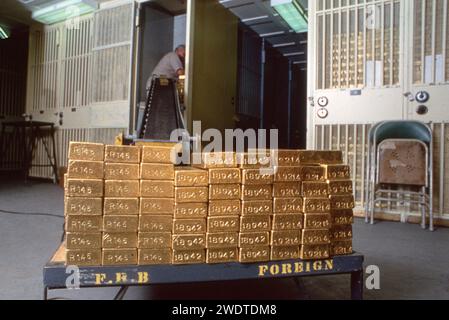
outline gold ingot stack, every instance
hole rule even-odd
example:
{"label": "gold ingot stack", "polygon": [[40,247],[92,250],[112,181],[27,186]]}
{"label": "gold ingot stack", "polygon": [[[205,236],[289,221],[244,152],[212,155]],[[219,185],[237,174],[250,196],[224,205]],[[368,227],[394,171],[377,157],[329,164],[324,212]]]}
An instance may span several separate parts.
{"label": "gold ingot stack", "polygon": [[353,245],[352,241],[353,237],[353,229],[352,231],[354,202],[353,189],[353,183],[351,179],[350,167],[346,165],[322,165],[325,170],[325,175],[329,188],[329,196],[331,208],[331,221],[330,238],[331,242],[330,251],[331,256],[353,254]]}
{"label": "gold ingot stack", "polygon": [[140,169],[140,148],[133,146],[105,146],[105,165],[104,169],[105,183],[104,214],[103,218],[102,253],[102,257],[103,265],[133,265],[137,264],[137,254],[139,207],[140,185],[139,187]]}
{"label": "gold ingot stack", "polygon": [[301,171],[299,157],[299,151],[295,150],[272,150],[272,156],[276,161],[277,166],[274,167],[273,204],[273,211],[274,213],[272,221],[271,242],[271,260],[282,260],[295,259],[299,258],[301,245],[301,232],[303,225],[304,218],[303,213],[303,203],[301,195]]}
{"label": "gold ingot stack", "polygon": [[102,232],[104,181],[104,144],[82,143],[71,142],[69,146],[69,154],[68,169],[65,181],[65,208],[66,254],[66,264],[84,266],[101,265],[102,261]]}
{"label": "gold ingot stack", "polygon": [[304,219],[304,226],[302,233],[300,258],[305,260],[316,259],[324,259],[330,257],[330,248],[331,202],[329,198],[329,188],[326,178],[324,165],[342,164],[342,153],[338,151],[299,151],[299,161],[301,165],[300,170],[301,170],[300,177],[302,186],[302,190]]}
{"label": "gold ingot stack", "polygon": [[175,171],[175,201],[173,231],[172,241],[173,249],[173,264],[198,264],[206,262],[206,221],[208,206],[208,171],[203,169],[188,167],[177,167]]}
{"label": "gold ingot stack", "polygon": [[270,242],[271,220],[273,212],[273,172],[268,168],[269,164],[265,159],[265,155],[252,152],[238,155],[238,163],[241,169],[242,182],[241,191],[241,211],[239,241],[239,260],[241,263],[264,262],[270,260]]}
{"label": "gold ingot stack", "polygon": [[170,144],[146,144],[142,146],[142,160],[140,169],[140,198],[138,238],[138,265],[164,265],[172,263],[172,240],[174,221],[175,193],[174,182],[175,177],[174,154],[177,146]]}
{"label": "gold ingot stack", "polygon": [[206,237],[206,262],[210,264],[236,262],[238,261],[238,235],[240,224],[240,199],[241,177],[240,170],[236,165],[236,157],[234,152],[224,153],[203,153],[201,157],[202,167],[208,171],[208,212],[206,222],[206,228],[207,232]]}

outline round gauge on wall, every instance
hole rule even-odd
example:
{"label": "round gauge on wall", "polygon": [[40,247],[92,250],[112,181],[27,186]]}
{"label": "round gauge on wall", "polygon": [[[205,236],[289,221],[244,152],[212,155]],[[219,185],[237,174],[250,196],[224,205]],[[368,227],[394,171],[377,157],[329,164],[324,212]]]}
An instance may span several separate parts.
{"label": "round gauge on wall", "polygon": [[421,103],[425,103],[429,101],[430,97],[430,94],[428,92],[424,91],[421,91],[417,93],[415,98],[417,102]]}
{"label": "round gauge on wall", "polygon": [[317,112],[318,117],[322,119],[323,119],[327,118],[329,113],[327,109],[323,108],[320,108]]}
{"label": "round gauge on wall", "polygon": [[317,102],[319,106],[324,108],[325,107],[327,106],[329,102],[328,98],[323,96],[324,97],[319,97]]}

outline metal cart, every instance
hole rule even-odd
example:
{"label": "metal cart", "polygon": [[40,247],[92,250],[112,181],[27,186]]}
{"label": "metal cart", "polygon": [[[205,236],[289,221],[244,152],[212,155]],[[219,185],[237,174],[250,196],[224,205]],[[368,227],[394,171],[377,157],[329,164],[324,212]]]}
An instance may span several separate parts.
{"label": "metal cart", "polygon": [[[113,266],[79,267],[79,288],[119,287],[120,288],[114,299],[121,300],[130,286],[150,286],[154,284],[192,283],[227,281],[256,279],[279,278],[294,278],[331,275],[350,274],[351,300],[363,300],[363,266],[364,256],[357,253],[345,256],[338,256],[325,260],[307,261],[299,260],[277,261],[249,264],[234,263],[211,265],[206,264],[190,265]],[[70,275],[67,271],[64,259],[64,245],[62,244],[52,258],[45,266],[43,270],[44,297],[47,301],[49,290],[67,289],[66,281]]]}

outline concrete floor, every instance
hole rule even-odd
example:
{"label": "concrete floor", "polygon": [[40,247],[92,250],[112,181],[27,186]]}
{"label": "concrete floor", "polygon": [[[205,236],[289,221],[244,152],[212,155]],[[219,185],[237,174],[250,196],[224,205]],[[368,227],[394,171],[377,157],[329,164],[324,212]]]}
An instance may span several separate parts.
{"label": "concrete floor", "polygon": [[[21,212],[53,213],[61,217],[12,215],[0,212],[0,270],[3,276],[0,294],[0,299],[42,299],[42,267],[52,255],[59,245],[62,233],[63,213],[63,190],[59,187],[48,183],[32,182],[26,184],[15,179],[0,177],[0,210],[9,210]],[[365,299],[449,299],[449,229],[439,229],[433,233],[421,230],[417,225],[381,222],[374,226],[366,225],[361,220],[357,220],[354,227],[354,248],[366,256],[366,265],[378,265],[381,273],[381,289],[373,291],[365,290]],[[279,280],[247,281],[239,282],[160,286],[152,288],[131,288],[124,299],[347,299],[349,295],[349,276],[334,276],[302,279],[297,287],[292,279]],[[50,292],[50,298],[85,299],[111,299],[117,291],[114,287],[105,289],[61,290]]]}

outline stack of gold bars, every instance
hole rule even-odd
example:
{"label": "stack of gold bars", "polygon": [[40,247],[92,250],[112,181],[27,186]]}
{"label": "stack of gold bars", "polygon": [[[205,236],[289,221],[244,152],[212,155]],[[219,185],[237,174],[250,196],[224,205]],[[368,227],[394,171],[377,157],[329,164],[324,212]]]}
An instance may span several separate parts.
{"label": "stack of gold bars", "polygon": [[352,231],[354,200],[349,166],[343,165],[342,153],[333,151],[271,150],[261,152],[253,150],[243,154],[228,152],[193,155],[199,164],[188,166],[175,166],[174,155],[181,150],[177,144],[154,143],[134,146],[105,146],[101,144],[71,142],[69,148],[69,164],[65,179],[66,251],[66,263],[77,265],[131,265],[225,263],[235,262],[248,263],[298,259],[311,260],[352,253]]}

